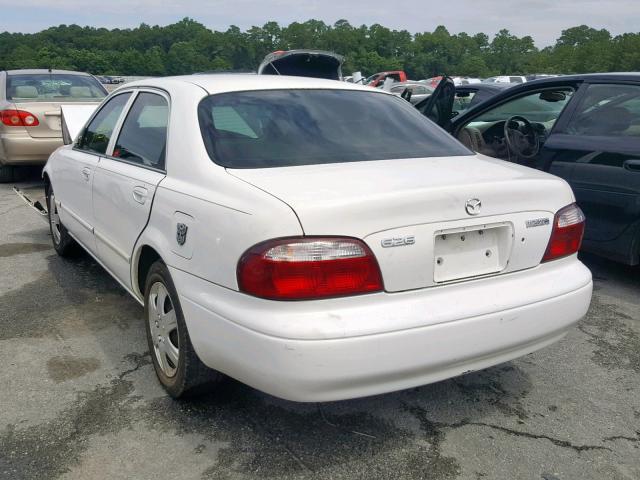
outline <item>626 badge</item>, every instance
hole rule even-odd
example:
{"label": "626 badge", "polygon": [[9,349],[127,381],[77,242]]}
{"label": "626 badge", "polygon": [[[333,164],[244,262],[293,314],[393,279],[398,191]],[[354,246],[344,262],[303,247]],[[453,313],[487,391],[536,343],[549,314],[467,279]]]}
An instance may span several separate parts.
{"label": "626 badge", "polygon": [[186,242],[186,238],[188,229],[187,225],[183,223],[178,223],[177,226],[176,239],[178,244],[181,246]]}

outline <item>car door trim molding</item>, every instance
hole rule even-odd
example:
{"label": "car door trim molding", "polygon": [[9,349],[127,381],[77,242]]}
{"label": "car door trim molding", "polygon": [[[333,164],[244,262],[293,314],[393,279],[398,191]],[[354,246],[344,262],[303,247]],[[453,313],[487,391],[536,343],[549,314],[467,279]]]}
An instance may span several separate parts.
{"label": "car door trim molding", "polygon": [[117,246],[107,237],[99,231],[94,229],[94,233],[95,237],[108,247],[115,253],[127,262],[130,262],[131,256],[126,253]]}
{"label": "car door trim molding", "polygon": [[61,208],[65,211],[77,222],[83,227],[92,233],[95,234],[94,227],[90,224],[88,223],[79,216],[72,210],[61,202],[60,201],[59,208]]}
{"label": "car door trim molding", "polygon": [[121,163],[130,165],[166,175],[166,170],[156,168],[135,162],[120,158],[109,155],[102,155],[101,158],[107,159]]}

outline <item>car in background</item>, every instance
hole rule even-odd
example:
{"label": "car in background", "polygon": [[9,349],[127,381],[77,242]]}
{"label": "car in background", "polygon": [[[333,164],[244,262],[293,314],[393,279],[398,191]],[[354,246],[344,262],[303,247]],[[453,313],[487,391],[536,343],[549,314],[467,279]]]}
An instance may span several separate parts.
{"label": "car in background", "polygon": [[527,81],[531,81],[539,79],[547,78],[551,78],[561,76],[561,74],[530,74],[525,76],[527,80]]}
{"label": "car in background", "polygon": [[[451,77],[447,77],[452,79],[454,85],[480,84],[483,81],[479,78],[464,76],[453,76]],[[444,77],[442,76],[436,76],[428,79],[420,80],[420,82],[426,83],[435,89]]]}
{"label": "car in background", "polygon": [[379,72],[370,76],[364,80],[363,84],[372,87],[376,87],[380,86],[385,83],[386,78],[391,78],[395,82],[407,82],[407,74],[403,71],[398,70],[396,71],[389,71]]}
{"label": "car in background", "polygon": [[523,83],[527,82],[527,78],[525,76],[521,76],[515,75],[517,76],[496,76],[487,78],[481,81],[484,83]]}
{"label": "car in background", "polygon": [[20,174],[16,167],[31,165],[43,165],[51,153],[62,144],[61,117],[60,105],[69,103],[98,105],[108,93],[96,78],[87,73],[59,70],[10,70],[0,72],[0,182],[11,182]]}
{"label": "car in background", "polygon": [[563,178],[573,188],[578,204],[586,215],[586,227],[582,249],[628,265],[640,264],[640,73],[604,73],[553,77],[513,86],[451,119],[455,93],[453,88],[436,90],[426,104],[416,106],[472,150],[493,157],[543,170]]}
{"label": "car in background", "polygon": [[378,394],[435,382],[520,357],[560,340],[588,310],[592,289],[591,273],[576,257],[583,228],[582,215],[566,182],[549,174],[476,155],[393,94],[365,86],[313,78],[235,74],[160,78],[131,82],[113,92],[91,116],[74,143],[55,150],[43,171],[53,246],[59,255],[70,255],[81,244],[143,306],[148,349],[159,382],[172,397],[180,397],[205,384],[219,384],[225,374],[274,396],[302,402],[331,401]]}
{"label": "car in background", "polygon": [[467,77],[456,76],[452,77],[452,81],[453,80],[455,85],[464,85],[475,84],[479,84],[483,81],[479,78],[471,77]]}
{"label": "car in background", "polygon": [[425,83],[435,89],[439,85],[440,81],[445,77],[441,76],[436,76],[427,79],[419,80],[421,82]]}
{"label": "car in background", "polygon": [[[433,93],[435,89],[424,83],[416,81],[409,81],[405,82],[394,83],[389,90],[393,94],[407,98],[414,105],[422,101],[427,98]],[[410,91],[411,95],[407,95]]]}
{"label": "car in background", "polygon": [[332,52],[317,50],[301,50],[276,51],[265,56],[258,68],[257,73],[260,75],[280,75],[297,76],[318,78],[336,80],[342,80],[342,65],[344,61],[344,57]]}

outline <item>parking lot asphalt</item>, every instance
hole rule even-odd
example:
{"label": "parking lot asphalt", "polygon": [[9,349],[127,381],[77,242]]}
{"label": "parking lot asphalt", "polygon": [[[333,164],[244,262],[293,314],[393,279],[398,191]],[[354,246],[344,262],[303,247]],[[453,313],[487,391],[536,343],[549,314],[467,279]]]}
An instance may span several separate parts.
{"label": "parking lot asphalt", "polygon": [[[595,293],[589,313],[560,343],[515,361],[428,386],[369,398],[320,404],[300,404],[277,399],[229,379],[216,392],[188,401],[172,401],[157,383],[146,344],[141,307],[86,254],[70,261],[57,256],[51,246],[48,224],[14,194],[10,185],[0,185],[0,479],[247,479],[252,478],[323,479],[545,479],[640,479],[640,270],[585,255],[584,260],[594,273]],[[20,186],[33,197],[41,194],[37,178]]]}

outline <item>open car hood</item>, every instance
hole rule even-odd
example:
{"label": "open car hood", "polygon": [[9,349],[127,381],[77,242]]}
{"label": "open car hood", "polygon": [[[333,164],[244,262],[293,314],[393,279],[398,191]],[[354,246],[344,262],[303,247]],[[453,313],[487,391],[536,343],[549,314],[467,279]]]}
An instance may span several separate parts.
{"label": "open car hood", "polygon": [[268,54],[261,63],[258,69],[258,74],[299,76],[306,77],[340,80],[342,77],[341,69],[344,58],[340,55],[328,51],[308,50],[291,50],[289,51],[278,51]]}
{"label": "open car hood", "polygon": [[61,105],[61,126],[63,139],[63,143],[66,145],[73,143],[73,142],[96,109],[99,105]]}

